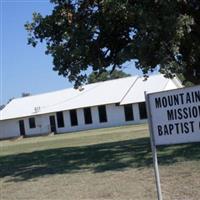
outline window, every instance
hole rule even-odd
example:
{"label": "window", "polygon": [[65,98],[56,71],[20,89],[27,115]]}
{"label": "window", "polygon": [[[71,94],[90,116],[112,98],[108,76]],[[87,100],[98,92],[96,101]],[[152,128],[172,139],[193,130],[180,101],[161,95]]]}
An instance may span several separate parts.
{"label": "window", "polygon": [[76,110],[70,110],[70,116],[71,122],[71,126],[77,126],[78,124],[77,114]]}
{"label": "window", "polygon": [[56,113],[57,121],[58,128],[64,127],[64,123],[63,112],[58,112]]}
{"label": "window", "polygon": [[146,106],[145,102],[141,102],[140,104],[139,102],[139,107],[140,119],[147,119],[147,115]]}
{"label": "window", "polygon": [[31,118],[29,118],[29,127],[32,128],[36,128],[35,118],[33,117]]}
{"label": "window", "polygon": [[126,104],[128,105],[124,105],[125,120],[127,121],[131,121],[134,120],[133,111],[132,104]]}
{"label": "window", "polygon": [[104,105],[100,106],[98,106],[99,117],[99,121],[102,123],[103,122],[107,122],[107,119],[106,106]]}
{"label": "window", "polygon": [[84,108],[84,112],[85,124],[92,124],[92,118],[91,109],[89,108]]}

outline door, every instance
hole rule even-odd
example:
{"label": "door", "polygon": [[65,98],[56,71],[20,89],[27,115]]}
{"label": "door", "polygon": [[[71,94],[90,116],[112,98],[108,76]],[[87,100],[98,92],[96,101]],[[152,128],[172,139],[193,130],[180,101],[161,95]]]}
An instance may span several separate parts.
{"label": "door", "polygon": [[57,133],[56,132],[56,127],[55,116],[51,116],[49,117],[50,121],[50,126],[51,132]]}
{"label": "door", "polygon": [[25,136],[25,131],[24,120],[19,120],[19,124],[20,134],[21,136]]}

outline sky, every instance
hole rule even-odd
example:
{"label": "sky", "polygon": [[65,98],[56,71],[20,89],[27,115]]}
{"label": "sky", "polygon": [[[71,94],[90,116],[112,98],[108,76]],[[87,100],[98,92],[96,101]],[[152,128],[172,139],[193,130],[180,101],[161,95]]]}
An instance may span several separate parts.
{"label": "sky", "polygon": [[[53,91],[70,87],[74,85],[68,81],[68,79],[58,75],[57,72],[53,71],[52,57],[49,55],[45,55],[45,44],[41,44],[34,48],[31,46],[27,45],[27,33],[23,26],[27,21],[31,21],[33,12],[39,12],[44,16],[51,13],[53,6],[48,0],[0,0],[0,13],[1,17],[0,30],[0,96],[0,105],[8,103],[8,99],[20,97],[23,92],[27,93],[36,94]],[[136,70],[133,63],[124,63],[124,71],[133,75],[142,73],[138,70]]]}

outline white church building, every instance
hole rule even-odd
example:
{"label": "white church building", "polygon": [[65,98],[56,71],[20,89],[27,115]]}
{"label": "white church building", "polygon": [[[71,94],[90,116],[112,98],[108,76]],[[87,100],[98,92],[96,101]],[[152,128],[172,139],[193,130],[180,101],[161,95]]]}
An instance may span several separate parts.
{"label": "white church building", "polygon": [[43,135],[51,133],[62,133],[107,127],[119,126],[131,124],[137,124],[146,122],[147,115],[146,112],[144,92],[150,93],[178,88],[182,86],[180,82],[176,77],[173,79],[167,79],[163,77],[164,76],[159,74],[150,76],[146,81],[143,77],[135,76],[85,85],[80,89],[75,89],[71,88],[57,91],[25,97],[13,99],[4,109],[0,111],[0,139],[22,136],[28,136]]}

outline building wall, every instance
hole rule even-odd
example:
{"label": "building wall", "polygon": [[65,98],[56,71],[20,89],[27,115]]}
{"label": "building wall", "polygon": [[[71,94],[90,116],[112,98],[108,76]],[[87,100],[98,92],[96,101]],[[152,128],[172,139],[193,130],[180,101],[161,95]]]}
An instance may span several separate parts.
{"label": "building wall", "polygon": [[16,120],[8,120],[4,121],[0,121],[0,139],[9,138],[21,136],[20,135],[18,121]]}
{"label": "building wall", "polygon": [[133,104],[134,120],[132,121],[125,121],[124,106],[117,106],[114,104],[108,104],[110,105],[106,105],[107,117],[107,122],[101,123],[99,121],[98,107],[91,107],[92,119],[93,123],[91,124],[85,124],[84,118],[84,114],[83,109],[77,109],[78,125],[79,126],[71,126],[69,111],[64,111],[63,113],[65,125],[65,127],[61,128],[57,128],[57,132],[60,133],[70,132],[83,130],[87,130],[91,129],[109,127],[125,125],[143,123],[147,121],[145,120],[140,120],[139,115],[139,111],[138,104]]}
{"label": "building wall", "polygon": [[[85,124],[84,114],[83,109],[77,109],[78,126],[71,126],[70,114],[69,111],[63,111],[64,124],[65,126],[61,128],[58,128],[56,116],[56,113],[47,114],[43,115],[35,116],[36,128],[30,128],[29,125],[29,117],[25,118],[21,118],[24,120],[25,127],[25,131],[27,136],[31,136],[47,134],[51,132],[50,125],[49,116],[54,115],[55,117],[57,133],[61,133],[78,131],[85,130],[100,128],[117,126],[133,124],[143,123],[147,120],[140,120],[139,115],[139,111],[138,104],[134,104],[132,105],[133,109],[134,119],[133,121],[125,121],[124,106],[117,106],[114,104],[108,104],[110,105],[106,105],[107,117],[107,122],[101,123],[99,121],[99,117],[98,108],[97,106],[93,107],[91,107],[92,119],[92,124]],[[19,125],[19,119],[15,120],[2,121],[3,122],[3,126],[0,125],[0,138],[6,138],[7,136],[11,137],[20,136]]]}
{"label": "building wall", "polygon": [[36,128],[30,128],[29,125],[29,118],[24,118],[25,127],[25,131],[27,136],[31,136],[45,134],[50,133],[50,129],[49,116],[51,115],[38,115],[40,116],[35,116],[35,118]]}
{"label": "building wall", "polygon": [[35,116],[36,128],[30,128],[29,125],[29,117],[25,118],[17,119],[10,120],[0,121],[0,139],[10,138],[15,137],[19,137],[20,135],[19,120],[23,120],[24,121],[25,135],[28,136],[32,136],[45,134],[50,133],[49,116],[50,115],[41,115],[39,116]]}

